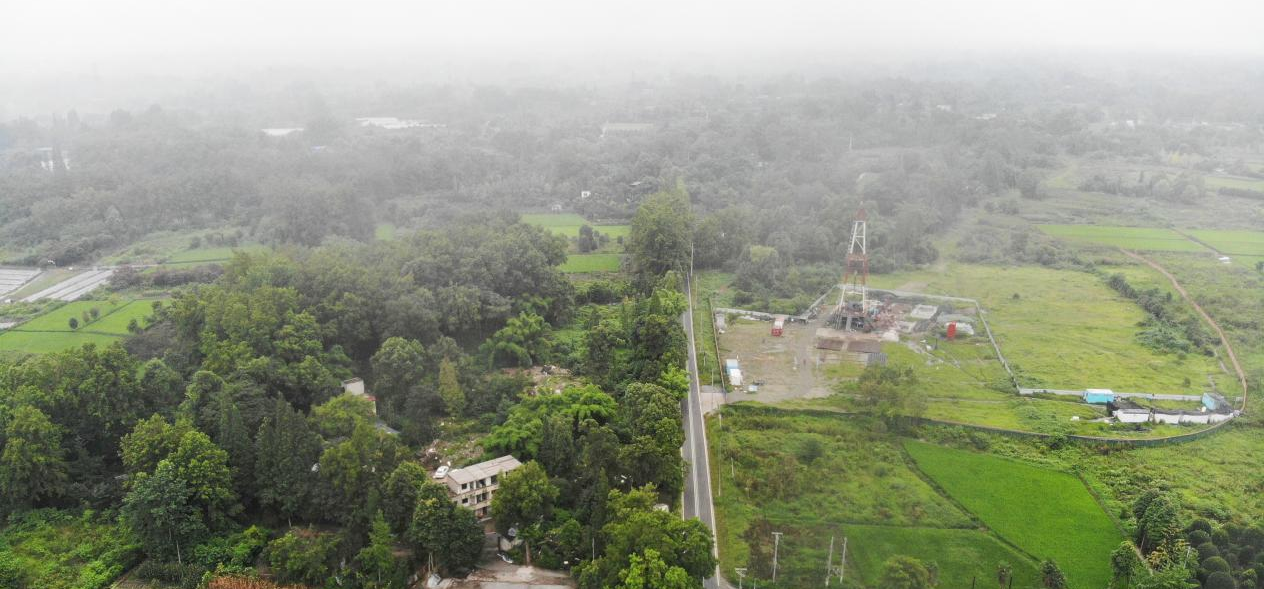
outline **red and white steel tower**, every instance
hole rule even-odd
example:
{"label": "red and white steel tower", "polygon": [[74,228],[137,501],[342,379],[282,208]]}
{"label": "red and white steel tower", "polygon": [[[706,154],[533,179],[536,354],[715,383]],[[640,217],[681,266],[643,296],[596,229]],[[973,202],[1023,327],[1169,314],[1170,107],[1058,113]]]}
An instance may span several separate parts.
{"label": "red and white steel tower", "polygon": [[867,283],[869,272],[869,263],[866,240],[866,223],[867,215],[864,209],[860,209],[853,221],[851,239],[846,258],[846,268],[840,288],[839,302],[830,321],[845,329],[868,329],[867,304]]}

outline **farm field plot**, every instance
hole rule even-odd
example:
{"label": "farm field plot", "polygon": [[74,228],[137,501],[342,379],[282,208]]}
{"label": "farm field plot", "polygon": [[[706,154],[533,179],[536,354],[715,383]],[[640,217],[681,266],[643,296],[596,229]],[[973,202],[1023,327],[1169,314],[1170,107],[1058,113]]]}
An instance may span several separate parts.
{"label": "farm field plot", "polygon": [[[207,252],[218,253],[224,260],[231,255],[224,256],[222,251],[234,249],[229,244],[237,243],[237,247],[247,248],[262,247],[246,238],[242,229],[234,227],[188,231],[162,231],[152,233],[112,255],[106,257],[98,263],[111,265],[134,264],[154,264],[173,261],[203,261],[211,259],[206,256]],[[178,255],[184,260],[172,260]]]}
{"label": "farm field plot", "polygon": [[121,336],[84,332],[30,332],[10,330],[0,333],[0,352],[27,353],[34,353],[38,354],[58,352],[66,349],[78,347],[88,343],[92,343],[101,346],[107,346],[121,340]]}
{"label": "farm field plot", "polygon": [[939,587],[987,587],[994,581],[998,564],[1005,561],[1013,567],[1015,587],[1039,587],[1038,571],[1030,559],[986,533],[973,529],[908,528],[887,526],[843,525],[841,529],[849,539],[848,573],[857,575],[867,586],[877,586],[885,559],[894,555],[903,554],[917,558],[923,562],[936,562],[940,567]]}
{"label": "farm field plot", "polygon": [[620,268],[621,258],[620,254],[570,254],[560,268],[563,272],[576,274],[602,272],[618,272]]}
{"label": "farm field plot", "polygon": [[[767,529],[785,532],[780,548],[779,586],[798,587],[818,582],[830,535],[836,537],[835,559],[839,554],[843,536],[849,537],[848,570],[872,584],[886,559],[902,554],[938,563],[946,586],[969,587],[971,578],[992,579],[998,561],[1009,561],[1019,573],[1015,584],[1035,578],[1034,562],[977,527],[977,523],[911,470],[896,437],[873,433],[872,422],[864,417],[781,410],[745,403],[725,407],[722,427],[713,417],[708,423],[711,440],[713,484],[721,487],[715,498],[721,568],[730,577],[735,566],[765,571],[772,544]],[[761,586],[769,578],[760,575]]]}
{"label": "farm field plot", "polygon": [[40,274],[40,270],[35,268],[0,268],[0,295],[4,295],[19,289]]}
{"label": "farm field plot", "polygon": [[610,236],[612,240],[622,237],[626,238],[630,233],[630,225],[605,225],[586,220],[582,216],[571,213],[550,213],[546,214],[521,214],[522,222],[543,227],[555,234],[570,238],[577,237],[581,226],[587,224],[597,231]]}
{"label": "farm field plot", "polygon": [[[104,301],[80,301],[67,304],[0,334],[0,351],[42,353],[54,352],[88,343],[108,345],[120,340],[128,334],[127,327],[133,318],[143,325],[152,314],[156,300],[134,300],[115,303]],[[95,307],[100,314],[98,319],[80,326],[78,330],[70,330],[69,319],[73,317],[82,321],[82,314]]]}
{"label": "farm field plot", "polygon": [[89,328],[97,324],[112,312],[122,307],[122,303],[112,303],[108,301],[79,301],[64,305],[45,314],[35,318],[14,328],[14,331],[43,332],[68,332],[72,331],[68,323],[70,318],[81,319],[82,314],[89,311],[93,308],[98,308],[101,318],[89,325],[80,327],[80,331],[97,331]]}
{"label": "farm field plot", "polygon": [[1237,176],[1224,176],[1210,175],[1203,178],[1205,185],[1209,188],[1215,189],[1223,187],[1228,188],[1251,190],[1264,191],[1264,180],[1247,177]]}
{"label": "farm field plot", "polygon": [[1111,577],[1108,554],[1124,539],[1079,479],[1069,474],[1007,459],[908,440],[904,446],[922,471],[995,532],[1039,558],[1050,558],[1058,563],[1074,588],[1106,587]]}
{"label": "farm field plot", "polygon": [[1005,357],[1011,362],[1021,386],[1069,389],[1104,388],[1130,392],[1197,394],[1209,376],[1223,374],[1214,359],[1200,355],[1181,356],[1157,352],[1140,344],[1136,339],[1137,324],[1147,317],[1140,307],[1111,290],[1099,277],[1083,272],[1030,266],[1010,267],[950,264],[942,268],[924,271],[871,276],[871,286],[886,289],[915,284],[920,292],[978,298]]}
{"label": "farm field plot", "polygon": [[1043,224],[1038,226],[1041,231],[1051,236],[1078,243],[1147,251],[1208,252],[1203,246],[1170,229],[1087,225],[1053,225]]}
{"label": "farm field plot", "polygon": [[1224,254],[1244,256],[1264,256],[1264,232],[1256,231],[1207,230],[1191,230],[1187,232],[1207,243]]}
{"label": "farm field plot", "polygon": [[185,250],[174,253],[167,257],[164,263],[177,264],[187,264],[197,262],[229,261],[236,252],[256,253],[266,251],[267,247],[260,244],[248,244],[243,246],[233,247],[225,247],[203,248]]}
{"label": "farm field plot", "polygon": [[74,301],[106,283],[113,274],[113,269],[94,269],[75,274],[64,280],[23,298],[26,303],[44,299],[67,301]]}

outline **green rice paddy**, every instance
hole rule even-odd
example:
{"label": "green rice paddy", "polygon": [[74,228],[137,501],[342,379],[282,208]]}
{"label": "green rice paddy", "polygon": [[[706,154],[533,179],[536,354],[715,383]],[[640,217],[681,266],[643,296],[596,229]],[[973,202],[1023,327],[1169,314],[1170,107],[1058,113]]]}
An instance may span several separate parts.
{"label": "green rice paddy", "polygon": [[603,272],[618,272],[620,268],[621,256],[617,254],[570,254],[567,259],[560,267],[563,272],[575,274]]}
{"label": "green rice paddy", "polygon": [[1171,229],[1086,225],[1045,225],[1038,225],[1041,231],[1051,236],[1077,243],[1110,247],[1120,247],[1131,250],[1150,251],[1209,252],[1206,248]]}
{"label": "green rice paddy", "polygon": [[907,440],[904,446],[924,473],[997,534],[1040,559],[1052,559],[1062,568],[1073,588],[1105,587],[1112,577],[1107,555],[1124,539],[1080,480],[1073,475],[994,456]]}
{"label": "green rice paddy", "polygon": [[[121,340],[128,335],[127,325],[134,319],[143,326],[152,313],[155,300],[133,300],[120,302],[100,301],[80,301],[69,303],[4,332],[0,332],[0,351],[13,352],[45,353],[54,352],[90,343],[105,346]],[[99,312],[98,319],[84,323],[82,315],[96,307]],[[77,330],[72,330],[68,324],[72,317],[81,323]]]}

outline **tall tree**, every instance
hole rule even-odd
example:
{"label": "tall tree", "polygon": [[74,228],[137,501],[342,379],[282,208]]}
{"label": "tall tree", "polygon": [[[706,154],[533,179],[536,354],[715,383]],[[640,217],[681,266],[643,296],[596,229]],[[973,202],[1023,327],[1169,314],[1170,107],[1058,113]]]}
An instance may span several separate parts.
{"label": "tall tree", "polygon": [[67,466],[64,460],[60,429],[41,411],[33,406],[23,405],[17,408],[10,417],[4,431],[5,435],[3,451],[0,455],[0,492],[6,505],[17,508],[30,506],[64,494],[67,478]]}
{"label": "tall tree", "polygon": [[240,410],[226,390],[219,393],[218,406],[218,421],[213,441],[228,454],[229,463],[236,492],[242,498],[253,497],[255,446],[249,436]]}
{"label": "tall tree", "polygon": [[[501,475],[500,486],[492,499],[491,512],[498,530],[503,534],[511,527],[517,527],[521,530],[533,526],[538,526],[550,515],[559,491],[551,482],[543,468],[536,461],[529,461],[518,468]],[[530,562],[530,546],[528,542],[525,546],[528,565]]]}
{"label": "tall tree", "polygon": [[569,480],[575,466],[575,447],[572,421],[563,415],[555,414],[544,418],[538,459],[548,474],[553,477]]}
{"label": "tall tree", "polygon": [[416,506],[421,488],[429,483],[428,473],[422,465],[414,461],[406,461],[399,464],[386,480],[383,492],[383,510],[386,520],[396,534],[402,534],[406,532]]}
{"label": "tall tree", "polygon": [[649,196],[638,208],[632,222],[627,250],[630,256],[634,287],[647,294],[663,275],[670,271],[683,272],[688,268],[692,233],[692,215],[689,202],[689,197],[682,180],[677,180],[675,188]]}
{"label": "tall tree", "polygon": [[131,433],[124,436],[121,441],[120,447],[123,463],[128,473],[133,474],[144,472],[152,472],[159,462],[175,452],[185,434],[194,429],[192,423],[186,418],[180,419],[173,425],[160,415],[156,414],[148,418],[137,422]]}
{"label": "tall tree", "polygon": [[364,589],[394,589],[402,587],[399,564],[394,555],[394,536],[381,511],[377,511],[372,521],[369,536],[369,543],[356,554],[355,561],[360,587]]}
{"label": "tall tree", "polygon": [[681,567],[694,579],[701,579],[711,575],[716,565],[712,552],[712,538],[709,530],[698,520],[684,520],[668,512],[655,510],[653,506],[657,500],[657,493],[651,486],[626,492],[610,491],[608,508],[609,513],[608,522],[602,529],[605,545],[604,553],[595,560],[582,564],[577,571],[580,588],[588,589],[619,585],[619,573],[628,568],[631,554],[644,554],[648,548],[658,552],[668,567]]}
{"label": "tall tree", "polygon": [[322,442],[319,436],[310,429],[307,419],[281,398],[277,398],[270,416],[266,417],[256,436],[255,486],[260,504],[266,508],[274,509],[288,521],[304,509],[319,478],[313,470],[320,457]]}
{"label": "tall tree", "polygon": [[237,495],[233,488],[232,474],[228,462],[228,454],[212,442],[210,438],[201,432],[194,430],[185,433],[176,450],[166,460],[170,462],[176,476],[182,480],[188,489],[190,502],[201,509],[207,525],[213,530],[222,529],[228,525],[229,519],[241,510]]}
{"label": "tall tree", "polygon": [[392,337],[384,341],[371,360],[373,375],[373,392],[386,414],[396,414],[403,409],[409,390],[422,382],[426,374],[426,351],[420,342],[399,337]]}
{"label": "tall tree", "polygon": [[689,577],[688,572],[678,566],[668,566],[657,551],[651,548],[647,548],[643,556],[639,554],[630,555],[628,566],[619,573],[620,582],[616,589],[691,589],[700,585],[698,581]]}
{"label": "tall tree", "polygon": [[349,438],[328,448],[321,454],[319,470],[321,475],[332,487],[338,512],[331,514],[347,525],[357,525],[366,528],[382,496],[382,486],[386,479],[402,459],[404,450],[394,436],[388,435],[369,423],[359,423]]}
{"label": "tall tree", "polygon": [[195,544],[206,532],[201,510],[194,504],[192,492],[171,461],[162,460],[153,473],[139,473],[135,482],[123,502],[122,515],[129,528],[140,538],[150,556],[160,559],[174,557],[181,563],[189,547]]}
{"label": "tall tree", "polygon": [[452,361],[445,357],[441,360],[439,365],[438,386],[439,394],[443,401],[448,415],[455,417],[459,417],[463,414],[466,403],[465,394],[459,382],[456,367]]}
{"label": "tall tree", "polygon": [[472,568],[482,552],[483,530],[473,511],[453,504],[442,486],[428,482],[419,489],[417,503],[407,535],[420,554],[428,554],[434,559],[438,567],[449,572],[460,572]]}

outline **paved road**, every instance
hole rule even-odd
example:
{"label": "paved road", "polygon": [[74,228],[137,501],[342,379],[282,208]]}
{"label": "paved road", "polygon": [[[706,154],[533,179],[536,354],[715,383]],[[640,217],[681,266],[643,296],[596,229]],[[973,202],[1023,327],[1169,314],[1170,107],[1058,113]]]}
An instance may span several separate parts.
{"label": "paved road", "polygon": [[[683,517],[700,519],[715,534],[715,525],[711,489],[708,450],[700,395],[701,391],[697,373],[697,364],[690,279],[686,278],[685,289],[689,304],[682,318],[688,342],[687,367],[689,375],[689,395],[682,403],[685,440],[682,453],[689,466],[683,497]],[[703,581],[705,589],[718,589],[728,586],[720,583],[717,567],[716,575]],[[713,552],[718,556],[718,549],[713,545]]]}

